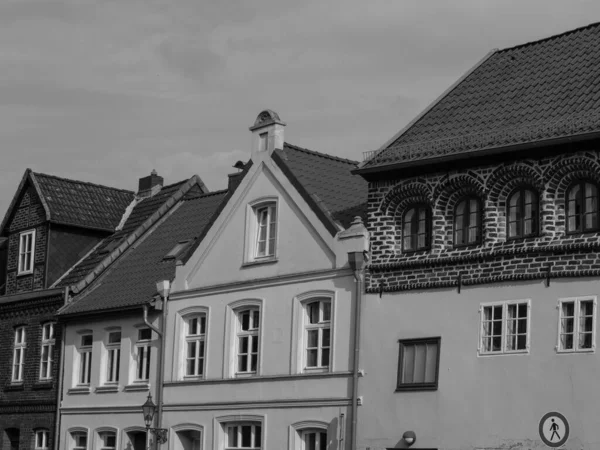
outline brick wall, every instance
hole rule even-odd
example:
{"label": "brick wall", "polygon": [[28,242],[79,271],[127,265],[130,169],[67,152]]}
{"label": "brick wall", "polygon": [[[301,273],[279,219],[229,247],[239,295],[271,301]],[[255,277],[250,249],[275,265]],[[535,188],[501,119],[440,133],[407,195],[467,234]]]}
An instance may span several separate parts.
{"label": "brick wall", "polygon": [[[391,291],[487,283],[499,281],[600,275],[600,233],[565,234],[565,193],[570,184],[579,179],[593,180],[600,185],[600,152],[584,150],[567,154],[492,163],[440,172],[369,182],[368,228],[371,233],[371,246],[372,256],[367,288],[368,292]],[[533,238],[508,240],[506,229],[506,200],[514,189],[523,185],[531,186],[539,192],[539,235]],[[460,248],[453,247],[453,216],[456,203],[467,194],[478,196],[482,205],[482,244]],[[404,254],[401,245],[401,219],[404,212],[414,203],[423,203],[431,207],[431,250]]]}
{"label": "brick wall", "polygon": [[[54,320],[55,311],[63,304],[62,295],[3,304],[0,310],[0,361],[4,362],[0,367],[0,449],[10,449],[10,443],[6,429],[19,429],[20,449],[33,449],[34,430],[41,428],[49,429],[52,440],[56,415],[57,389],[62,330],[59,325],[55,325],[55,345],[51,382],[40,382],[39,377],[41,350],[42,324]],[[12,383],[12,374],[14,331],[17,326],[25,326],[26,338],[25,361],[22,383]]]}
{"label": "brick wall", "polygon": [[[6,270],[6,291],[7,295],[45,288],[45,269],[47,238],[47,226],[44,208],[34,188],[31,185],[25,188],[14,212],[13,216],[7,225],[9,236]],[[34,264],[34,270],[32,274],[22,275],[17,275],[18,266],[19,238],[20,232],[36,229]]]}

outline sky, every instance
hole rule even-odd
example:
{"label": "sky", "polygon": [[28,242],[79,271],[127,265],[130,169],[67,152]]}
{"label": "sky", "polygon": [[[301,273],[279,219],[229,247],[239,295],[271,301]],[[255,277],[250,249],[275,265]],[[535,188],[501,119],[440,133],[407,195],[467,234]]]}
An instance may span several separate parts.
{"label": "sky", "polygon": [[4,215],[26,169],[136,191],[139,179],[155,169],[169,184],[198,174],[212,191],[225,188],[234,162],[250,158],[250,127],[260,111],[267,108],[277,111],[286,124],[286,141],[299,146],[360,161],[364,151],[376,150],[492,49],[510,47],[600,21],[600,2],[592,0],[293,0],[1,0],[0,5],[0,214]]}

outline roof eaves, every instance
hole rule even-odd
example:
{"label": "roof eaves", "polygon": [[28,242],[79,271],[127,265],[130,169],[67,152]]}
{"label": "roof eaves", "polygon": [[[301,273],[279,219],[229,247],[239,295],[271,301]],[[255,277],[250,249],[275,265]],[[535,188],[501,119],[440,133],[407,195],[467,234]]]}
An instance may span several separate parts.
{"label": "roof eaves", "polygon": [[12,212],[16,205],[18,197],[25,185],[32,171],[30,168],[27,168],[23,176],[15,194],[12,199],[10,204],[0,225],[0,235],[4,235],[4,229],[9,219],[12,214]]}
{"label": "roof eaves", "polygon": [[108,255],[84,278],[75,285],[71,287],[71,291],[75,294],[79,293],[88,286],[115,261],[139,238],[163,216],[190,190],[193,185],[202,183],[200,179],[196,174],[187,181],[174,193],[147,219],[137,228],[115,249]]}
{"label": "roof eaves", "polygon": [[377,155],[388,148],[391,144],[397,140],[407,131],[421,119],[439,103],[448,95],[460,84],[477,69],[482,65],[496,53],[498,52],[498,49],[494,49],[489,52],[469,70],[460,77],[449,87],[420,113],[416,116],[405,126],[389,140],[384,143],[381,147],[374,152],[373,157],[359,163],[358,167],[351,172],[354,174],[358,174],[362,173],[362,169]]}
{"label": "roof eaves", "polygon": [[312,196],[308,192],[282,158],[277,152],[273,152],[271,156],[273,160],[282,171],[309,206],[325,226],[332,236],[335,236],[340,229],[340,225],[335,221],[328,210],[324,206],[322,202],[318,201]]}

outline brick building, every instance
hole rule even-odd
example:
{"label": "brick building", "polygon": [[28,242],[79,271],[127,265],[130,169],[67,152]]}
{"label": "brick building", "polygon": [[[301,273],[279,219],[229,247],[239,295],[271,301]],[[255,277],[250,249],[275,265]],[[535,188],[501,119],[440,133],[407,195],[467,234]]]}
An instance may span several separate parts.
{"label": "brick building", "polygon": [[600,433],[594,419],[600,414],[600,392],[596,387],[600,369],[596,346],[597,298],[600,293],[600,139],[600,23],[553,37],[490,53],[411,123],[367,159],[356,172],[369,181],[369,230],[371,234],[371,260],[368,279],[361,364],[366,373],[359,387],[365,402],[359,411],[358,449],[406,448],[416,441],[415,447],[453,449],[514,448],[545,448],[545,444],[560,445],[564,438],[568,448],[594,449],[600,445]]}
{"label": "brick building", "polygon": [[59,364],[62,332],[54,317],[55,312],[64,304],[64,289],[55,287],[55,283],[73,265],[105,237],[113,233],[127,207],[134,200],[134,193],[32,172],[27,169],[0,227],[0,294],[0,359],[3,363],[0,367],[0,448],[4,450],[15,449],[52,448],[55,438],[57,392],[60,384]]}

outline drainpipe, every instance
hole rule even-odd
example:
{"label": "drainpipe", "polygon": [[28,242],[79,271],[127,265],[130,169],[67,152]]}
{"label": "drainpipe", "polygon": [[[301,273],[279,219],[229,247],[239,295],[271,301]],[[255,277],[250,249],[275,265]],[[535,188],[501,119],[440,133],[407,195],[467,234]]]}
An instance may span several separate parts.
{"label": "drainpipe", "polygon": [[163,379],[164,371],[165,349],[164,335],[166,330],[167,310],[168,300],[170,288],[170,280],[165,280],[157,283],[157,290],[162,300],[161,329],[158,328],[148,321],[148,304],[143,304],[144,319],[144,323],[159,335],[160,344],[158,357],[156,391],[155,395],[157,407],[157,412],[155,416],[156,424],[156,428],[162,428],[163,395]]}
{"label": "drainpipe", "polygon": [[[65,349],[66,327],[66,323],[63,323],[61,327],[61,349],[59,354],[57,388],[57,397],[55,430],[54,435],[54,450],[59,450],[60,441],[61,408],[63,395],[64,379],[64,357]],[[64,305],[68,304],[69,294],[69,287],[67,286],[64,291]]]}
{"label": "drainpipe", "polygon": [[355,296],[355,310],[353,327],[354,329],[354,356],[353,361],[352,412],[351,435],[351,443],[350,450],[356,450],[357,432],[358,391],[359,364],[360,348],[360,338],[362,299],[364,280],[364,268],[366,264],[366,256],[364,252],[348,252],[348,258],[349,264],[353,272],[356,281]]}

